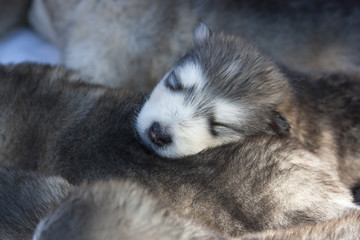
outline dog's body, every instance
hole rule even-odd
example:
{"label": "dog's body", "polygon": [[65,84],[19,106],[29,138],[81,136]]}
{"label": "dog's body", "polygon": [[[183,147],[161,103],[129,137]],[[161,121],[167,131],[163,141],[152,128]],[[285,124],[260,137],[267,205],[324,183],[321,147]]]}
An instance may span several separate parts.
{"label": "dog's body", "polygon": [[282,137],[295,137],[300,141],[304,148],[332,164],[335,170],[352,165],[353,173],[341,174],[342,181],[349,186],[355,186],[360,183],[360,93],[359,76],[333,73],[304,74],[279,66],[245,39],[223,34],[211,33],[204,24],[200,24],[194,33],[194,48],[190,51],[175,64],[156,87],[143,107],[137,118],[136,128],[143,141],[159,155],[167,157],[178,157],[197,153],[208,148],[245,139],[251,136],[266,134]]}
{"label": "dog's body", "polygon": [[214,31],[223,30],[230,33],[244,35],[264,49],[280,61],[300,70],[357,71],[359,67],[360,35],[360,5],[355,2],[343,2],[335,0],[318,2],[301,0],[297,1],[239,1],[228,0],[224,1],[197,1],[189,0],[173,1],[153,0],[149,1],[137,0],[128,1],[124,0],[119,1],[107,0],[99,2],[94,0],[74,0],[70,1],[54,0],[35,0],[30,15],[30,21],[35,29],[64,51],[63,63],[68,67],[79,70],[84,75],[93,77],[92,81],[110,86],[120,86],[150,91],[177,58],[191,47],[192,31],[200,19],[207,23]]}
{"label": "dog's body", "polygon": [[[119,239],[126,240],[149,239],[184,239],[220,239],[220,237],[193,221],[184,217],[182,217],[167,205],[160,201],[143,188],[136,184],[126,181],[120,181],[113,180],[109,181],[102,181],[96,182],[87,186],[83,185],[74,189],[64,203],[53,213],[39,224],[34,235],[34,240],[58,240],[62,239],[75,240],[103,240],[101,239],[114,240]],[[68,224],[69,220],[72,224]]]}
{"label": "dog's body", "polygon": [[[180,215],[167,205],[160,201],[142,187],[136,184],[126,181],[111,180],[95,182],[89,185],[83,185],[76,188],[59,208],[39,224],[34,235],[34,240],[58,240],[62,239],[75,240],[113,240],[121,238],[122,240],[141,239],[184,239],[196,239],[211,240],[220,239],[227,240],[228,238],[222,237],[201,226],[197,223]],[[354,210],[328,221],[311,225],[278,230],[268,230],[263,232],[241,236],[236,240],[247,239],[312,239],[317,240],[340,239],[357,239],[360,233],[360,211]]]}
{"label": "dog's body", "polygon": [[71,188],[71,185],[65,180],[59,177],[49,177],[31,172],[0,167],[0,238],[3,240],[28,240],[32,239],[33,231],[40,220],[56,209]]}
{"label": "dog's body", "polygon": [[78,83],[68,83],[69,79],[78,77],[60,67],[52,68],[48,66],[21,65],[0,68],[0,162],[4,165],[41,171],[49,174],[60,175],[72,183],[116,176],[121,176],[142,185],[176,210],[214,230],[226,235],[237,235],[272,228],[280,228],[328,220],[341,214],[347,210],[355,208],[349,189],[341,181],[339,174],[351,174],[356,163],[337,168],[329,159],[320,159],[301,145],[296,138],[282,138],[268,135],[248,138],[238,143],[218,147],[199,154],[176,160],[163,159],[145,149],[137,140],[134,133],[134,118],[143,101],[139,95],[121,90],[114,90]]}
{"label": "dog's body", "polygon": [[[70,185],[62,178],[45,176],[26,171],[5,168],[1,167],[0,174],[1,189],[0,194],[0,235],[2,240],[47,240],[68,239],[81,240],[124,239],[223,239],[229,239],[216,234],[195,222],[176,213],[172,208],[160,201],[142,187],[131,182],[114,180],[96,182],[89,185],[84,184],[75,188]],[[287,229],[265,231],[260,233],[246,235],[236,239],[283,239],[337,239],[341,237],[345,239],[356,239],[359,235],[360,211],[352,211],[324,223]],[[39,220],[45,217],[42,221],[38,224]],[[36,223],[38,226],[35,232]]]}

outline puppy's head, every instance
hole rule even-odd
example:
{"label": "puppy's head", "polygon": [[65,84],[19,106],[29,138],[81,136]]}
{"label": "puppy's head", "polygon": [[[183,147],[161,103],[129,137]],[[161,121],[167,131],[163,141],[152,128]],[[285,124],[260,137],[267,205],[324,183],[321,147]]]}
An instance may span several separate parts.
{"label": "puppy's head", "polygon": [[207,148],[240,140],[253,135],[264,133],[276,135],[282,135],[288,132],[289,126],[285,119],[276,109],[281,102],[286,100],[289,93],[288,83],[271,60],[262,54],[251,44],[244,39],[237,37],[211,33],[204,23],[200,23],[194,32],[194,47],[174,65],[154,89],[138,115],[136,123],[136,128],[144,143],[152,148],[158,154],[165,157],[174,158],[197,153]]}

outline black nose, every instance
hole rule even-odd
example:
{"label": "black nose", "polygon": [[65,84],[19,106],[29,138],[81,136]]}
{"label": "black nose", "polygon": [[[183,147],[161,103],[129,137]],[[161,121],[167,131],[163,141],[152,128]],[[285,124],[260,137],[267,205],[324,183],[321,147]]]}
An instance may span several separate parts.
{"label": "black nose", "polygon": [[172,142],[171,136],[168,134],[163,130],[162,131],[160,124],[157,122],[155,122],[150,126],[149,131],[149,136],[152,142],[157,145],[161,147]]}

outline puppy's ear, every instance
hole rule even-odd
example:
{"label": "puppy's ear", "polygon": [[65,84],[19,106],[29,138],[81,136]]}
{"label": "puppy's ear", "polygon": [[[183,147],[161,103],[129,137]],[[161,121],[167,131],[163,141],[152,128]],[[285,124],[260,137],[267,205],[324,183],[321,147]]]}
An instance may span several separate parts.
{"label": "puppy's ear", "polygon": [[193,33],[193,41],[195,45],[197,45],[201,44],[205,41],[211,36],[211,32],[209,28],[208,28],[206,24],[200,21],[196,28],[195,29]]}
{"label": "puppy's ear", "polygon": [[277,111],[273,111],[273,113],[271,121],[269,125],[269,128],[270,134],[280,136],[284,136],[288,134],[290,130],[290,126],[286,119],[278,112]]}

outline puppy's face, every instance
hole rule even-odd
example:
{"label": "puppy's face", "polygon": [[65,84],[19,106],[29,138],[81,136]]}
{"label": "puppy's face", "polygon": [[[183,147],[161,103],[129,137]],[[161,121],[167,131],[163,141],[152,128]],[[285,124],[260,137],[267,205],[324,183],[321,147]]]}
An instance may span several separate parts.
{"label": "puppy's face", "polygon": [[245,41],[222,35],[216,36],[210,36],[210,31],[205,38],[197,38],[195,30],[195,47],[177,62],[158,84],[141,110],[136,120],[136,128],[144,143],[154,150],[158,154],[165,157],[174,158],[194,154],[208,148],[240,140],[246,137],[262,133],[281,134],[286,133],[289,127],[284,119],[275,109],[281,98],[281,93],[287,87],[286,82],[271,62],[259,54],[255,48]]}
{"label": "puppy's face", "polygon": [[153,149],[157,153],[162,156],[173,158],[196,153],[206,148],[215,146],[237,140],[243,136],[238,132],[236,126],[240,125],[243,120],[246,110],[241,104],[237,104],[219,96],[214,96],[207,92],[205,87],[206,83],[206,77],[199,64],[192,62],[188,62],[170,71],[155,88],[147,102],[146,102],[137,118],[136,127],[143,141]]}

